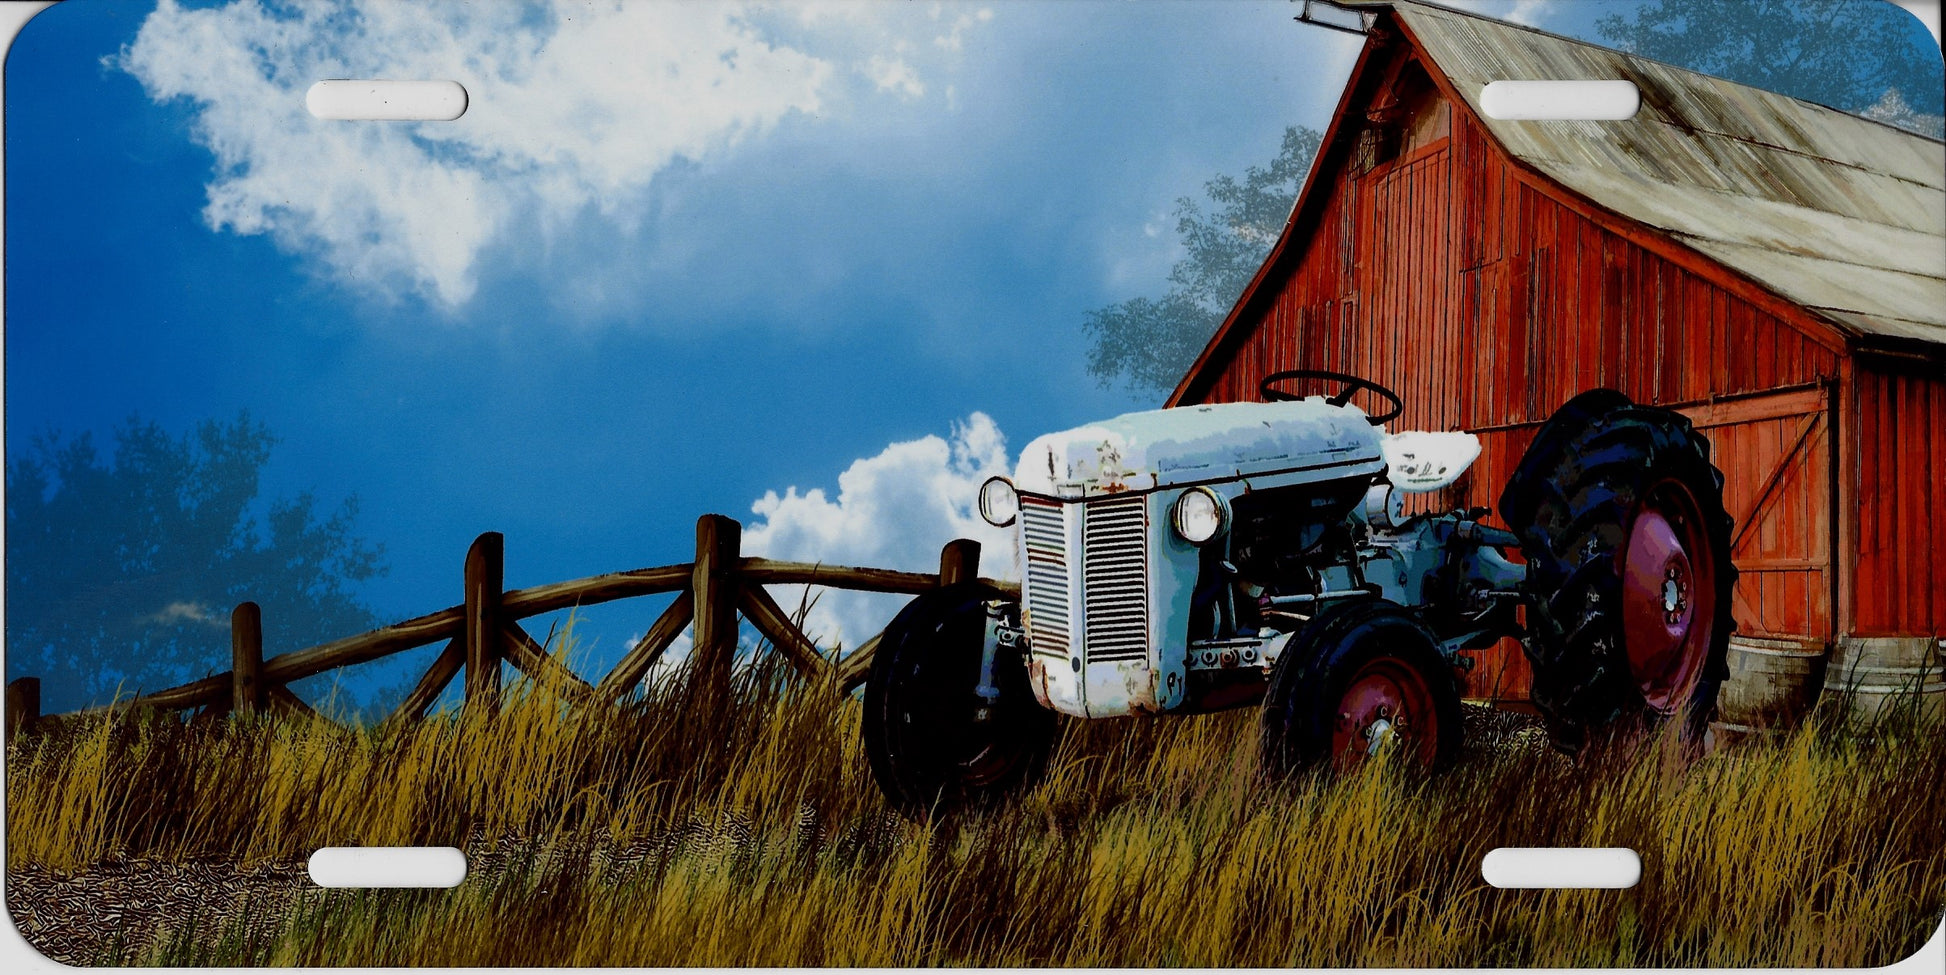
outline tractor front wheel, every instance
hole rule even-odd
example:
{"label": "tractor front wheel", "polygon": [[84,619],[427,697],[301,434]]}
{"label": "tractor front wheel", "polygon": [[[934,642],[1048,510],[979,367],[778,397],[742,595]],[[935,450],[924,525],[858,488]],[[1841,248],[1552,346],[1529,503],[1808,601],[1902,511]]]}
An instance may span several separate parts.
{"label": "tractor front wheel", "polygon": [[1731,519],[1724,510],[1721,473],[1711,464],[1709,442],[1679,413],[1634,404],[1615,391],[1599,390],[1576,396],[1543,425],[1500,498],[1501,513],[1519,537],[1528,568],[1528,653],[1534,672],[1532,696],[1557,747],[1572,754],[1609,729],[1674,720],[1685,739],[1701,740],[1713,711],[1732,626],[1730,599],[1736,575],[1730,556]]}
{"label": "tractor front wheel", "polygon": [[914,818],[962,806],[977,805],[1012,795],[1039,780],[1057,730],[1057,716],[1036,702],[1019,651],[1004,651],[995,656],[993,677],[1000,696],[990,703],[979,697],[987,602],[1002,598],[992,587],[968,581],[917,596],[887,627],[875,652],[864,693],[863,738],[871,770],[890,805]]}
{"label": "tractor front wheel", "polygon": [[1457,756],[1462,733],[1459,695],[1448,664],[1443,660],[1430,633],[1406,612],[1391,603],[1369,601],[1340,605],[1318,615],[1287,645],[1275,666],[1265,698],[1260,737],[1260,766],[1267,777],[1281,780],[1320,766],[1344,772],[1388,750],[1417,768],[1432,770],[1449,766]]}

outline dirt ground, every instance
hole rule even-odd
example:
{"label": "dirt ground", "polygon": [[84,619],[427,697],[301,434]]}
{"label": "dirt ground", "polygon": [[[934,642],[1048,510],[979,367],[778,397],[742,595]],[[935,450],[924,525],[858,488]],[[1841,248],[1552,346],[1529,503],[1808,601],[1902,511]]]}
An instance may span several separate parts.
{"label": "dirt ground", "polygon": [[146,945],[163,925],[175,930],[193,922],[200,937],[248,910],[253,919],[252,927],[273,928],[301,898],[319,896],[324,892],[312,884],[301,861],[270,863],[247,869],[223,863],[174,863],[119,857],[73,874],[56,876],[38,867],[7,871],[6,904],[16,926],[28,942],[54,961],[79,966],[101,964],[127,945]]}

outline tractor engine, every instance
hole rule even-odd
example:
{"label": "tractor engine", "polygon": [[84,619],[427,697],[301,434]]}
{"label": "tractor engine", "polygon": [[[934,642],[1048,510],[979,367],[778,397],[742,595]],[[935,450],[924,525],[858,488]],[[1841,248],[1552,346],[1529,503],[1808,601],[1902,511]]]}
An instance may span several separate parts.
{"label": "tractor engine", "polygon": [[1268,674],[1285,645],[1314,615],[1347,600],[1383,599],[1441,619],[1441,632],[1464,633],[1469,645],[1503,629],[1505,613],[1490,619],[1481,612],[1518,581],[1519,569],[1489,549],[1506,539],[1483,540],[1463,514],[1402,519],[1398,500],[1404,492],[1433,490],[1451,483],[1477,455],[1478,441],[1466,434],[1382,433],[1359,408],[1312,397],[1288,402],[1222,404],[1129,414],[1086,427],[1043,436],[1025,446],[1013,478],[995,478],[982,491],[982,509],[995,524],[1017,522],[1023,585],[1017,620],[1000,619],[996,639],[1025,648],[1029,681],[1040,704],[1075,716],[1103,717],[1147,711],[1209,710],[1249,703],[1262,695]]}
{"label": "tractor engine", "polygon": [[1313,591],[1318,584],[1320,565],[1349,563],[1355,555],[1353,534],[1349,529],[1352,513],[1370,487],[1368,479],[1350,479],[1315,485],[1276,489],[1242,495],[1233,503],[1234,520],[1229,553],[1241,579],[1277,593]]}
{"label": "tractor engine", "polygon": [[1379,433],[1360,410],[1315,398],[1289,403],[1232,403],[1129,414],[1086,427],[1043,436],[1025,446],[1013,478],[989,482],[1018,522],[1023,589],[1018,627],[1036,697],[1047,707],[1078,716],[1097,717],[1198,706],[1193,671],[1238,667],[1237,676],[1260,678],[1276,652],[1265,629],[1290,630],[1298,621],[1266,622],[1265,610],[1302,614],[1264,601],[1334,592],[1356,581],[1356,517],[1366,491],[1387,469]]}

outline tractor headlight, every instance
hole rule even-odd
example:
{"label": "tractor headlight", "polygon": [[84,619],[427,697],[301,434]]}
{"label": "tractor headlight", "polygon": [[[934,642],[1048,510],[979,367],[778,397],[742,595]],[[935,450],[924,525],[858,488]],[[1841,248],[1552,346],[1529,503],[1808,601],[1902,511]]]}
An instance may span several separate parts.
{"label": "tractor headlight", "polygon": [[1173,507],[1172,520],[1175,531],[1185,540],[1195,545],[1203,545],[1222,534],[1229,526],[1230,510],[1226,501],[1209,487],[1195,487],[1182,494]]}
{"label": "tractor headlight", "polygon": [[978,493],[978,506],[981,516],[992,525],[1005,528],[1014,524],[1019,510],[1019,501],[1017,492],[1010,480],[1003,476],[995,476],[986,480],[981,486]]}
{"label": "tractor headlight", "polygon": [[1391,484],[1373,484],[1367,491],[1364,501],[1366,518],[1369,524],[1384,529],[1395,529],[1405,521],[1403,513],[1403,494]]}

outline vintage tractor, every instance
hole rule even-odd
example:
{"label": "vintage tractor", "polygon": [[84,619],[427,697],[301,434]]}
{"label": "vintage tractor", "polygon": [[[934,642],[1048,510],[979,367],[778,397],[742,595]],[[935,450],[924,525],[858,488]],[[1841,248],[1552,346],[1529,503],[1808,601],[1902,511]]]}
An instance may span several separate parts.
{"label": "vintage tractor", "polygon": [[[1031,441],[1011,478],[993,477],[980,488],[979,511],[993,525],[1015,527],[1023,592],[1017,601],[982,583],[960,583],[914,598],[884,631],[865,687],[864,741],[874,775],[893,804],[913,813],[987,800],[1029,785],[1042,771],[1060,719],[1212,711],[1261,703],[1261,768],[1272,776],[1343,767],[1384,750],[1431,769],[1453,761],[1463,732],[1456,672],[1501,638],[1520,638],[1533,668],[1532,699],[1557,747],[1573,752],[1614,727],[1674,720],[1686,736],[1701,737],[1713,710],[1731,627],[1730,523],[1707,442],[1682,416],[1600,389],[1572,398],[1540,428],[1498,501],[1507,530],[1485,524],[1486,508],[1404,516],[1405,496],[1451,485],[1480,454],[1479,440],[1468,433],[1382,432],[1404,407],[1398,395],[1368,380],[1313,369],[1267,376],[1260,401],[1139,412]],[[1299,383],[1334,385],[1330,395],[1296,395]],[[1352,399],[1385,404],[1370,415]]]}

